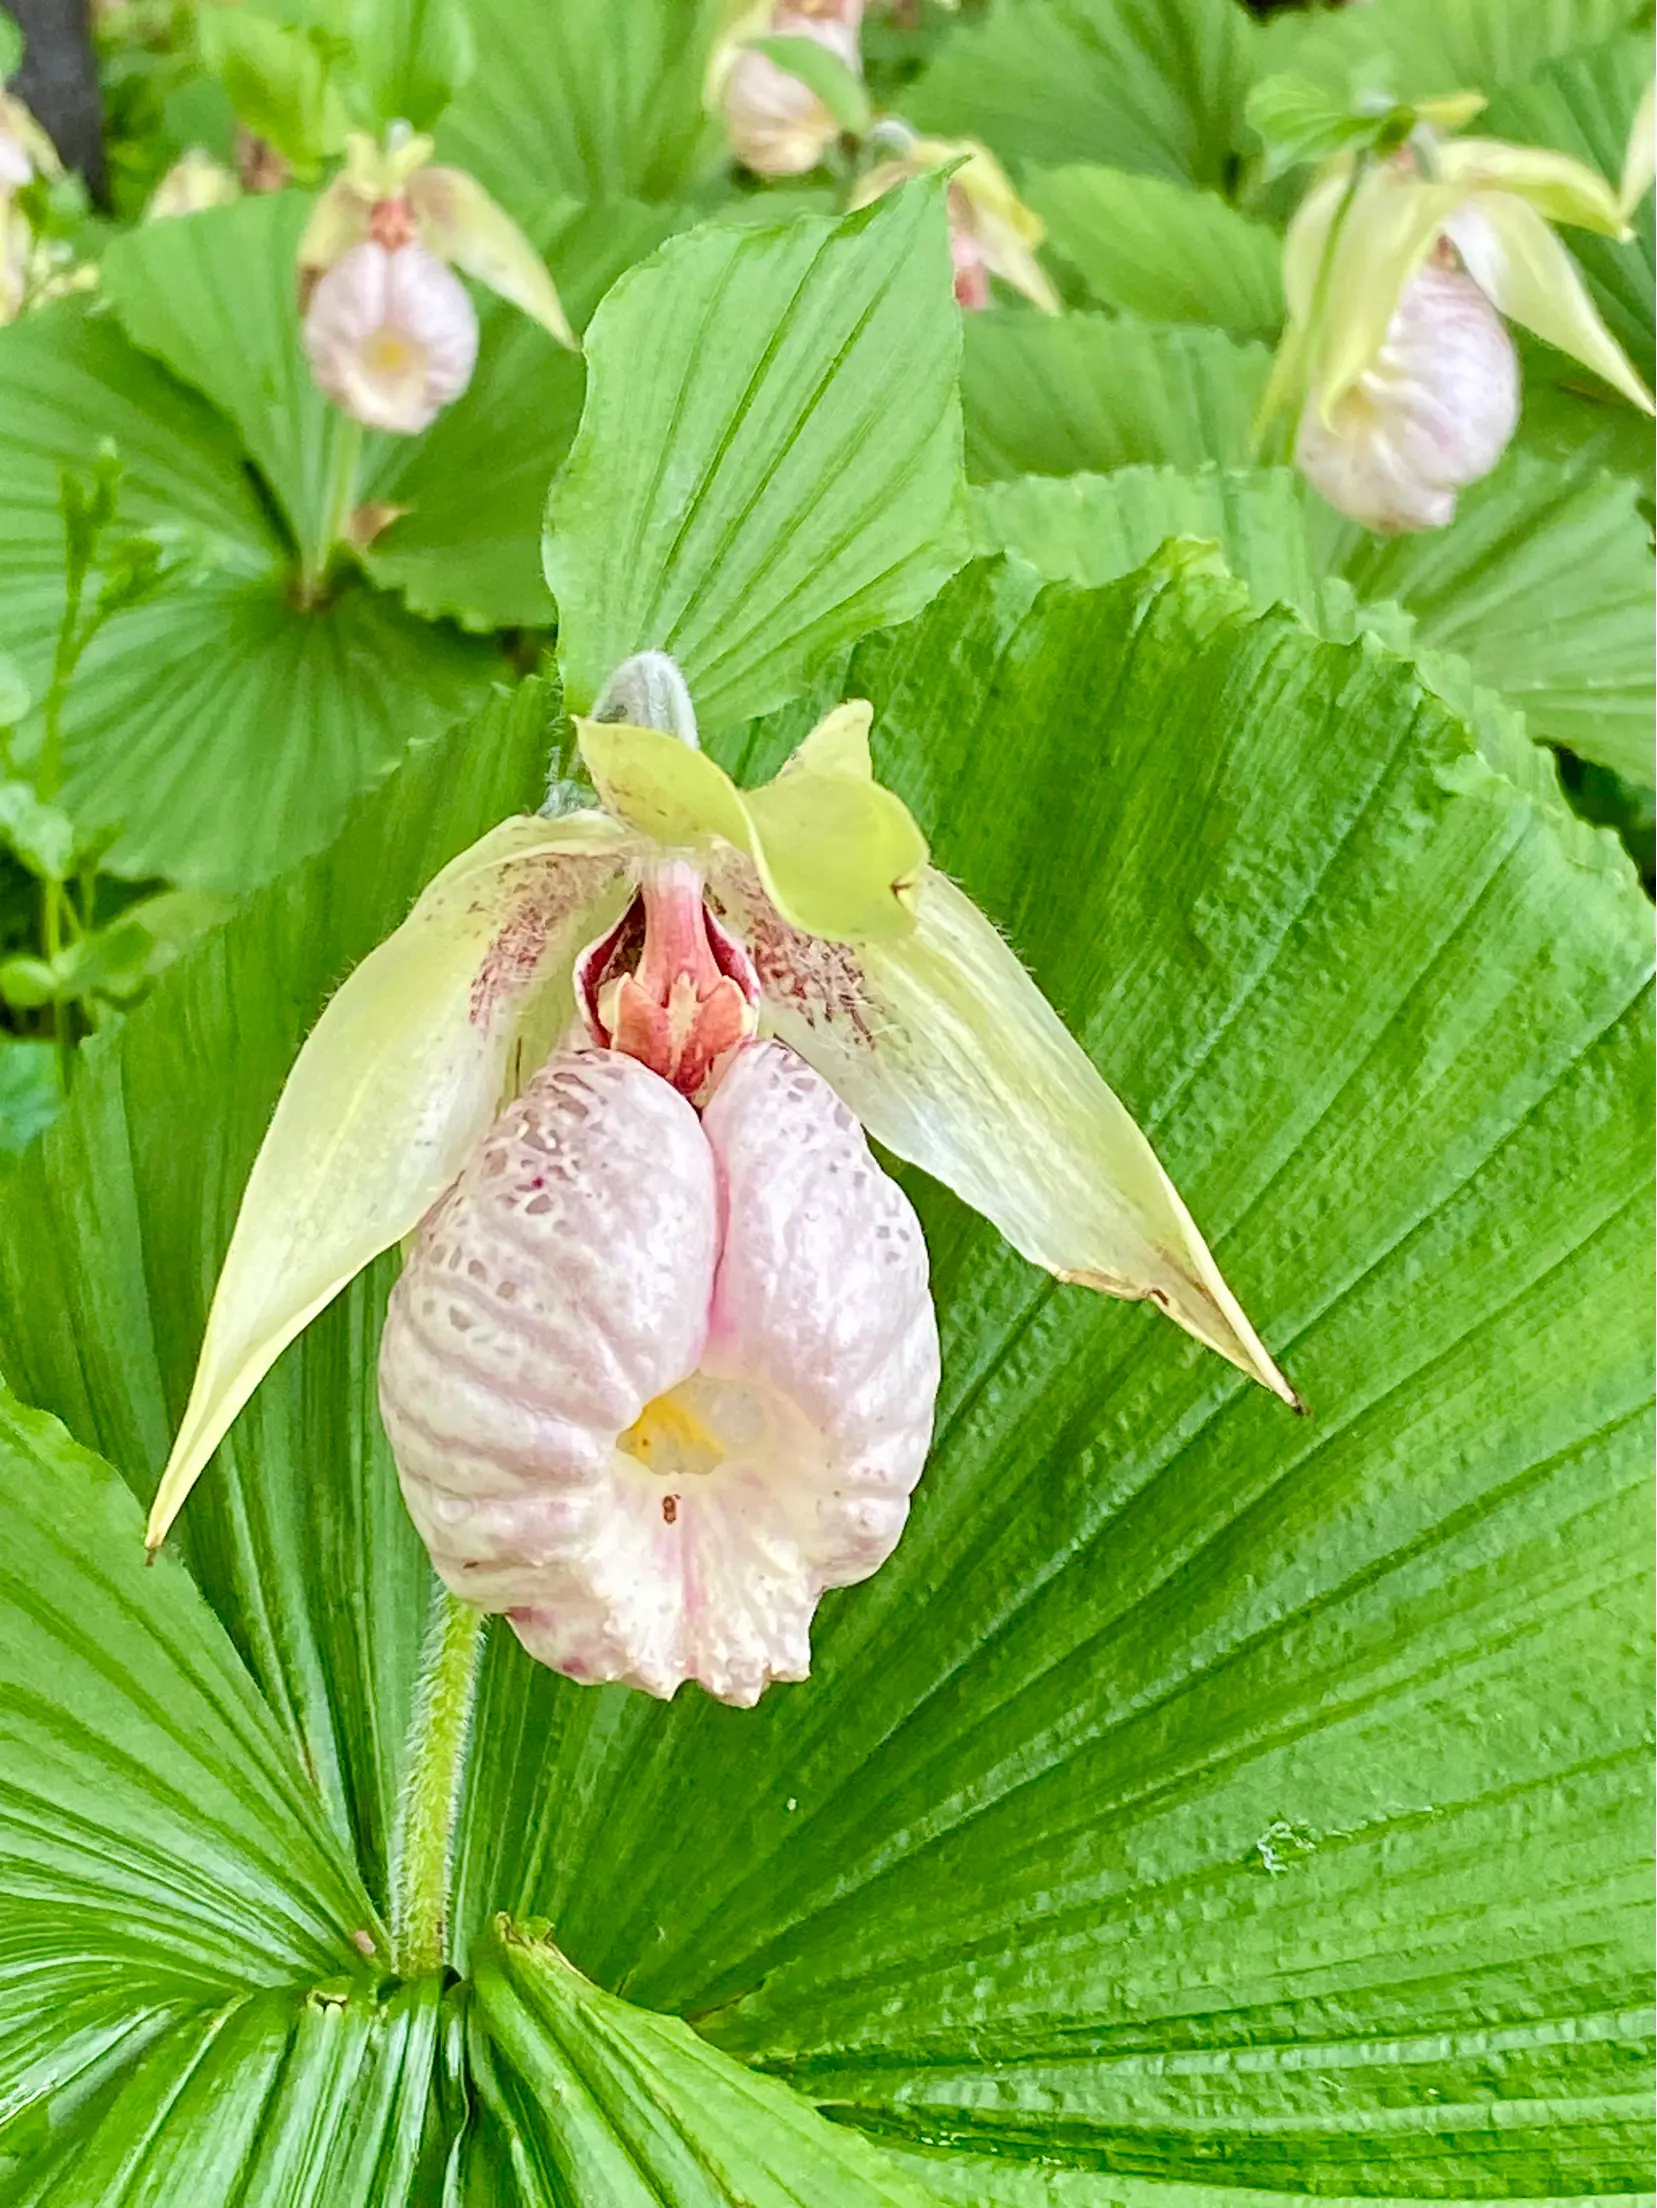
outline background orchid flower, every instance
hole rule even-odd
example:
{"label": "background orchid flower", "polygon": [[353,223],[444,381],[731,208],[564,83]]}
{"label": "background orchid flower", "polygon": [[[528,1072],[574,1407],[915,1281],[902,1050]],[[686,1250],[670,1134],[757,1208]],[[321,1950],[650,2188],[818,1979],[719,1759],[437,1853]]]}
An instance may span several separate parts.
{"label": "background orchid flower", "polygon": [[454,268],[479,280],[541,323],[562,345],[576,346],[552,280],[534,248],[505,213],[465,171],[429,164],[434,142],[424,136],[394,136],[383,149],[365,134],[351,135],[345,168],[323,192],[301,240],[298,262],[305,348],[319,387],[345,411],[368,426],[403,434],[417,433],[468,386],[476,359],[478,331],[475,309]]}
{"label": "background orchid flower", "polygon": [[0,93],[0,323],[12,322],[21,311],[29,293],[29,276],[34,237],[18,196],[37,174],[52,178],[63,173],[54,144],[23,102],[10,94]]}
{"label": "background orchid flower", "polygon": [[937,1363],[920,1233],[903,1197],[872,1162],[857,1123],[985,1213],[1021,1252],[1065,1280],[1153,1302],[1291,1404],[1296,1399],[1237,1303],[1148,1143],[984,915],[928,863],[925,840],[901,803],[872,779],[865,702],[837,707],[769,785],[744,792],[692,744],[688,701],[671,662],[645,654],[611,682],[598,713],[645,713],[682,733],[599,717],[576,725],[600,807],[506,821],[441,871],[401,927],[349,976],[303,1047],[253,1168],[213,1303],[195,1384],[148,1523],[153,1550],[234,1417],[278,1354],[366,1263],[420,1227],[382,1346],[382,1403],[410,1505],[441,1573],[467,1599],[508,1614],[529,1650],[576,1677],[626,1679],[662,1694],[693,1676],[731,1700],[752,1701],[768,1678],[802,1676],[817,1595],[872,1571],[895,1542],[926,1451]]}
{"label": "background orchid flower", "polygon": [[[1495,466],[1517,422],[1518,363],[1500,317],[1519,324],[1586,365],[1639,407],[1653,410],[1645,386],[1602,321],[1575,265],[1549,225],[1570,223],[1619,238],[1630,234],[1616,193],[1594,171],[1558,152],[1486,139],[1439,139],[1425,120],[1395,156],[1378,161],[1343,153],[1330,163],[1297,212],[1285,245],[1284,272],[1289,318],[1267,405],[1294,397],[1301,407],[1296,461],[1331,501],[1377,530],[1436,527],[1451,519],[1457,492]],[[1473,111],[1472,95],[1424,105],[1453,121]]]}
{"label": "background orchid flower", "polygon": [[[949,181],[947,205],[957,301],[967,309],[980,309],[991,304],[990,278],[1000,278],[1045,312],[1061,312],[1061,300],[1035,255],[1046,234],[1042,220],[1019,199],[998,160],[978,141],[917,138],[905,133],[906,142],[897,156],[878,165],[862,179],[853,198],[854,206],[866,205],[901,183],[945,164],[958,163]],[[889,133],[900,127],[887,122],[881,130]]]}
{"label": "background orchid flower", "polygon": [[861,79],[860,32],[863,0],[759,0],[759,5],[740,6],[711,55],[705,90],[706,105],[723,115],[733,154],[757,175],[773,178],[803,174],[816,167],[841,135],[842,121],[808,83],[747,42],[762,37],[806,40],[824,49],[854,78]]}

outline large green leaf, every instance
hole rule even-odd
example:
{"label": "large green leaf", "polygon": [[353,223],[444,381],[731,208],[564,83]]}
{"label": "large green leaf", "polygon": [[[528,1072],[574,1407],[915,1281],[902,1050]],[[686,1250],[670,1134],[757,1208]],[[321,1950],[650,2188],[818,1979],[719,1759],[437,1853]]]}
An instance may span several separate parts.
{"label": "large green leaf", "polygon": [[112,241],[103,263],[103,287],[130,338],[212,402],[234,425],[283,514],[296,546],[308,552],[326,530],[335,496],[335,451],[345,420],[316,389],[301,343],[296,294],[296,253],[312,202],[308,193],[260,194],[183,219],[146,224]]}
{"label": "large green leaf", "polygon": [[903,107],[918,126],[946,135],[972,134],[1010,161],[1103,163],[1208,186],[1226,187],[1243,134],[1242,111],[1263,41],[1235,0],[1022,0],[992,8],[983,22],[954,34]]}
{"label": "large green leaf", "polygon": [[935,2208],[936,2195],[856,2134],[829,2123],[788,2087],[755,2074],[710,2047],[681,2022],[632,2008],[584,1980],[554,1948],[507,1931],[472,1952],[475,1998],[469,2013],[469,2066],[480,2106],[461,2193],[478,2208],[509,2208],[500,2175],[512,2170],[517,2208],[557,2208],[570,2200],[613,2208],[728,2208]]}
{"label": "large green leaf", "polygon": [[1644,0],[1461,0],[1371,0],[1367,6],[1280,17],[1265,38],[1262,70],[1294,70],[1342,96],[1364,86],[1405,100],[1463,88],[1490,91],[1531,78],[1548,61],[1626,30],[1648,11]]}
{"label": "large green leaf", "polygon": [[[1639,102],[1653,74],[1650,36],[1626,37],[1552,62],[1533,79],[1500,92],[1477,127],[1494,135],[1549,147],[1579,159],[1616,186]],[[1625,242],[1573,228],[1566,235],[1610,328],[1650,385],[1657,375],[1657,318],[1652,301],[1657,283],[1657,219],[1650,190],[1630,216],[1635,235]],[[1582,372],[1574,363],[1559,363],[1559,374],[1580,379]]]}
{"label": "large green leaf", "polygon": [[[149,529],[192,564],[189,574],[102,627],[75,676],[64,717],[67,804],[84,827],[121,825],[107,864],[131,876],[166,875],[198,888],[243,890],[320,846],[336,832],[353,800],[401,759],[407,747],[479,701],[504,664],[493,647],[417,621],[349,576],[317,605],[297,602],[289,551],[265,515],[228,425],[124,339],[113,325],[64,306],[0,332],[0,567],[6,595],[0,643],[15,653],[38,700],[44,693],[62,611],[64,548],[58,500],[61,469],[90,467],[104,438],[113,437],[124,464],[120,526]],[[198,219],[153,227],[188,231]]]}
{"label": "large green leaf", "polygon": [[1415,616],[1421,643],[1445,647],[1465,657],[1475,674],[1524,709],[1532,731],[1648,786],[1652,778],[1651,536],[1639,509],[1639,486],[1604,471],[1569,470],[1525,452],[1517,452],[1492,476],[1461,495],[1455,522],[1444,530],[1386,540],[1371,538],[1309,499],[1323,555],[1366,600],[1396,599]]}
{"label": "large green leaf", "polygon": [[[499,1990],[492,1917],[549,1915],[579,1968],[894,2139],[993,2149],[1004,2164],[1180,2182],[1413,2198],[1629,2189],[1641,2182],[1643,2075],[1624,2020],[1646,1981],[1643,1784],[1645,1477],[1649,913],[1615,848],[1503,776],[1385,651],[1329,644],[1176,561],[1098,591],[1044,590],[1026,568],[975,567],[908,628],[860,647],[848,683],[876,701],[879,765],[932,834],[939,860],[995,914],[1147,1127],[1314,1412],[1299,1423],[1154,1317],[1043,1281],[937,1191],[920,1188],[947,1358],[937,1448],[899,1553],[873,1581],[824,1604],[813,1681],[746,1712],[571,1687],[492,1637],[473,1737],[452,1956],[474,1954],[475,2201],[572,2186],[539,2152],[592,2090],[596,2052],[680,2105],[693,2148],[747,2087],[678,2034],[539,1979]],[[7,1184],[0,1219],[0,1367],[141,1477],[182,1394],[226,1220],[282,1064],[330,983],[483,817],[531,801],[541,730],[532,691],[495,710],[493,746],[444,745],[412,761],[329,859],[259,900],[185,960],[90,1062],[65,1117]],[[420,1571],[370,1409],[381,1270],[273,1373],[185,1514],[190,1552],[346,1830],[372,1833],[329,1769],[343,1755],[361,1798],[394,1796],[399,1735]],[[300,1719],[306,1666],[373,1681],[374,1717]],[[386,1528],[381,1554],[340,1603],[355,1518]],[[757,779],[785,747],[780,721],[721,755]],[[642,2152],[681,2153],[634,2105],[616,2119]],[[572,2101],[537,2101],[556,2070]]]}
{"label": "large green leaf", "polygon": [[466,166],[519,218],[531,222],[550,194],[588,199],[672,197],[705,165],[717,145],[703,113],[701,86],[721,5],[712,0],[559,0],[555,8],[516,0],[471,0],[478,61],[470,83],[443,119],[438,136],[441,154]]}
{"label": "large green leaf", "polygon": [[100,2067],[129,2058],[160,2030],[200,2048],[210,2036],[201,2012],[235,2006],[259,1986],[362,1980],[383,1937],[375,1911],[291,1752],[215,1620],[178,1563],[145,1570],[138,1505],[111,1469],[75,1445],[55,1422],[0,1395],[0,1447],[9,1515],[0,1591],[0,2110],[0,2158],[30,2131],[48,2130],[95,2087]]}
{"label": "large green leaf", "polygon": [[45,692],[63,597],[64,539],[59,500],[60,470],[89,471],[105,438],[114,443],[122,462],[121,520],[200,548],[203,559],[232,573],[271,573],[282,557],[282,544],[242,467],[239,447],[226,422],[129,344],[109,320],[90,319],[68,302],[0,331],[0,569],[5,584],[0,646],[17,657],[35,699]]}
{"label": "large green leaf", "polygon": [[[982,550],[1013,550],[1047,578],[1095,586],[1129,572],[1172,536],[1212,541],[1263,608],[1277,600],[1292,605],[1318,633],[1343,642],[1366,629],[1418,663],[1429,687],[1478,724],[1481,745],[1512,774],[1525,741],[1522,711],[1530,707],[1532,730],[1616,761],[1637,780],[1650,781],[1649,544],[1629,486],[1604,477],[1566,480],[1558,470],[1529,461],[1469,498],[1466,516],[1443,532],[1381,544],[1336,515],[1290,470],[1128,467],[1105,475],[1029,476],[984,484],[973,492]],[[1570,618],[1557,618],[1559,586],[1550,557],[1537,558],[1537,542],[1566,545],[1571,564]]]}
{"label": "large green leaf", "polygon": [[1304,486],[1288,469],[1230,470],[1133,466],[1103,475],[1027,476],[992,482],[973,491],[981,551],[1013,551],[1046,578],[1094,587],[1134,571],[1170,538],[1206,540],[1218,545],[1229,568],[1248,584],[1258,604],[1287,603],[1315,621],[1323,572],[1314,555],[1306,523]]}
{"label": "large green leaf", "polygon": [[1285,316],[1281,276],[1282,238],[1267,224],[1241,214],[1219,196],[1155,177],[1088,164],[1028,172],[1023,183],[1024,197],[1047,224],[1048,244],[1077,267],[1097,303],[1156,321],[1205,323],[1244,336],[1275,338]]}
{"label": "large green leaf", "polygon": [[33,2158],[22,2161],[13,2208],[101,2208],[132,2200],[206,2208],[400,2208],[420,2197],[412,2190],[425,2137],[438,2032],[440,1982],[430,1977],[408,1987],[350,1990],[340,1981],[305,1992],[261,1991],[232,1994],[122,2050],[128,2059]]}
{"label": "large green leaf", "polygon": [[[176,966],[112,1042],[85,1050],[69,1107],[41,1145],[15,1168],[0,1199],[0,1369],[21,1394],[54,1407],[148,1498],[190,1383],[210,1293],[251,1160],[298,1045],[343,974],[401,919],[427,877],[502,814],[537,801],[556,694],[532,682],[440,741],[417,747],[397,779],[370,799],[327,856],[270,888]],[[377,1895],[383,1899],[415,1666],[426,1623],[430,1570],[403,1511],[376,1409],[373,1350],[391,1270],[382,1265],[357,1284],[283,1359],[201,1485],[180,1528],[190,1559]],[[181,1131],[190,1126],[188,1170],[180,1170]]]}
{"label": "large green leaf", "polygon": [[968,317],[963,379],[969,473],[977,480],[1028,473],[1061,475],[1151,461],[1193,468],[1208,460],[1237,465],[1249,458],[1253,421],[1265,383],[1269,358],[1263,345],[1237,343],[1218,329],[1148,323],[1084,312],[1051,318],[1011,312],[987,312]]}
{"label": "large green leaf", "polygon": [[[747,1714],[567,1687],[499,1639],[488,1655],[461,1866],[463,1918],[546,1913],[581,1969],[636,2001],[673,2010],[862,2125],[1032,2162],[1291,2191],[1412,2196],[1589,2191],[1638,2185],[1645,2154],[1641,2042],[1624,2021],[1648,1982],[1644,1784],[1649,1240],[1649,912],[1617,848],[1498,773],[1395,658],[1246,611],[1225,579],[1140,577],[1081,593],[991,567],[961,577],[916,624],[855,654],[847,684],[875,701],[878,763],[932,834],[939,861],[995,914],[1145,1123],[1314,1414],[1296,1424],[1153,1319],[1042,1282],[935,1191],[921,1192],[946,1350],[938,1440],[903,1546],[873,1583],[824,1603],[812,1682]],[[740,763],[758,776],[782,747],[773,730]]]}
{"label": "large green leaf", "polygon": [[78,672],[66,717],[67,801],[83,825],[122,824],[108,864],[133,876],[167,875],[196,888],[238,893],[327,841],[361,793],[396,768],[411,742],[478,703],[505,666],[492,647],[415,621],[393,600],[349,577],[317,608],[296,610],[285,577],[269,574],[250,581],[227,577],[168,593],[112,622],[100,633]]}
{"label": "large green leaf", "polygon": [[930,179],[910,185],[837,224],[806,217],[776,231],[712,225],[672,242],[615,286],[587,332],[588,396],[576,444],[549,501],[544,565],[560,614],[560,659],[573,704],[585,709],[619,661],[648,646],[673,652],[710,720],[727,720],[781,703],[812,666],[869,629],[917,609],[959,564],[967,545],[958,388],[959,318],[951,297],[942,186]]}

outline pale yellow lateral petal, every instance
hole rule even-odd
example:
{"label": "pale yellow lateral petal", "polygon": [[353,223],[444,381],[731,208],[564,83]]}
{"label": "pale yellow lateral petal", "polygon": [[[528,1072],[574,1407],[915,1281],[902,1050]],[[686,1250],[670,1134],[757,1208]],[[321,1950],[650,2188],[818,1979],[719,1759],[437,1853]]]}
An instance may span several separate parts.
{"label": "pale yellow lateral petal", "polygon": [[1619,190],[1619,205],[1625,218],[1630,217],[1652,187],[1657,165],[1657,79],[1645,89],[1632,126]]}
{"label": "pale yellow lateral petal", "polygon": [[571,350],[579,349],[547,267],[518,226],[467,172],[451,167],[424,167],[408,180],[408,197],[420,226],[423,241],[429,248],[528,314]]}
{"label": "pale yellow lateral petal", "polygon": [[214,1297],[190,1401],[152,1507],[146,1540],[156,1547],[230,1424],[277,1356],[365,1265],[408,1233],[446,1188],[498,1113],[516,1049],[532,1022],[541,1056],[574,1009],[567,972],[587,930],[602,925],[636,844],[608,817],[591,813],[509,820],[461,855],[430,884],[403,925],[363,961],[341,986],[300,1051],[251,1172]]}
{"label": "pale yellow lateral petal", "polygon": [[1283,277],[1286,304],[1291,321],[1304,323],[1311,319],[1319,276],[1334,220],[1349,187],[1352,163],[1347,156],[1332,165],[1307,192],[1290,223],[1284,242]]}
{"label": "pale yellow lateral petal", "polygon": [[1508,193],[1477,194],[1449,225],[1449,234],[1471,277],[1502,314],[1584,364],[1646,412],[1654,411],[1650,394],[1601,319],[1572,257],[1533,207]]}
{"label": "pale yellow lateral petal", "polygon": [[1349,209],[1329,243],[1327,280],[1312,332],[1312,373],[1325,421],[1380,352],[1406,283],[1428,258],[1462,196],[1459,186],[1431,182],[1388,166],[1377,166],[1360,181]]}
{"label": "pale yellow lateral petal", "polygon": [[1152,1300],[1187,1331],[1293,1405],[1297,1399],[1227,1286],[1184,1204],[1135,1123],[985,916],[946,878],[929,871],[919,894],[917,929],[899,941],[855,947],[813,940],[792,929],[770,905],[753,870],[732,856],[714,870],[715,897],[752,951],[774,1032],[824,1074],[871,1133],[896,1155],[924,1168],[992,1222],[1021,1254],[1061,1279],[1123,1298]]}
{"label": "pale yellow lateral petal", "polygon": [[300,241],[297,258],[301,302],[306,304],[311,286],[349,250],[368,238],[372,201],[353,181],[348,171],[340,173],[317,198]]}
{"label": "pale yellow lateral petal", "polygon": [[1627,236],[1627,226],[1616,196],[1604,178],[1583,163],[1550,148],[1526,147],[1493,140],[1459,139],[1442,146],[1437,156],[1444,181],[1459,185],[1466,194],[1496,191],[1517,195],[1550,222],[1570,224],[1614,236]]}

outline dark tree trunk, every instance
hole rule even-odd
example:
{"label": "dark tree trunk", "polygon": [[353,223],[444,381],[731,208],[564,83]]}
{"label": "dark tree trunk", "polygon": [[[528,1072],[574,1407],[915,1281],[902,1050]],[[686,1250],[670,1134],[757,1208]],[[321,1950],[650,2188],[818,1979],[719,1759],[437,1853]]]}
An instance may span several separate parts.
{"label": "dark tree trunk", "polygon": [[24,63],[10,86],[51,136],[66,166],[81,172],[95,199],[103,201],[106,190],[102,112],[95,57],[88,24],[88,0],[8,0],[8,8],[25,35]]}

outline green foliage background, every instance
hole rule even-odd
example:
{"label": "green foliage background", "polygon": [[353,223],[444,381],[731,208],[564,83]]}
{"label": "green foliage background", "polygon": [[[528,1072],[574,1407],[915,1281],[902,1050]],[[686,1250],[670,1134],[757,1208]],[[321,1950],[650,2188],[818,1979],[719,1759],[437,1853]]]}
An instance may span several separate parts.
{"label": "green foliage background", "polygon": [[[471,390],[418,442],[370,437],[363,497],[403,509],[360,555],[316,567],[339,421],[309,387],[290,291],[308,184],[176,221],[87,223],[97,290],[52,300],[0,333],[0,634],[26,691],[8,754],[23,777],[65,590],[59,472],[113,437],[122,523],[163,550],[159,585],[98,628],[67,697],[63,800],[120,899],[158,879],[225,901],[142,1002],[101,1022],[60,1110],[59,1051],[37,1034],[0,1037],[0,2185],[21,2203],[1240,2206],[1247,2199],[1459,2201],[1635,2194],[1649,2185],[1650,909],[1610,817],[1636,842],[1651,809],[1650,425],[1560,363],[1528,359],[1520,442],[1430,537],[1381,543],[1251,450],[1251,421],[1280,314],[1276,242],[1293,197],[1264,181],[1243,114],[1250,87],[1291,70],[1492,97],[1489,124],[1566,148],[1612,177],[1649,70],[1646,18],[1628,0],[1394,0],[1259,24],[1229,0],[1024,0],[870,22],[870,86],[920,128],[983,138],[1046,221],[1063,317],[951,301],[944,207],[935,185],[844,219],[835,177],[762,191],[702,110],[716,9],[684,0],[372,0],[343,29],[269,16],[307,101],[290,153],[321,172],[345,120],[434,119],[447,156],[513,209],[586,335],[580,360],[498,305]],[[491,1635],[456,1825],[446,1969],[404,1983],[391,1962],[415,1682],[433,1577],[404,1513],[375,1404],[374,1350],[394,1262],[361,1277],[280,1361],[212,1466],[154,1570],[139,1537],[253,1151],[299,1043],[341,979],[455,852],[569,766],[565,697],[581,709],[627,653],[679,657],[715,755],[744,781],[771,774],[825,701],[874,703],[877,769],[994,918],[1157,1145],[1245,1303],[1313,1410],[1300,1422],[1149,1312],[1054,1286],[918,1174],[944,1348],[937,1446],[895,1559],[821,1608],[812,1679],[747,1714],[690,1693],[665,1706],[534,1667]],[[133,20],[111,34],[107,67],[124,217],[185,143],[228,150],[236,76],[201,69],[194,19]],[[1608,319],[1650,375],[1651,203],[1582,267]],[[354,55],[335,118],[304,60],[328,27]],[[8,945],[32,923],[22,862],[0,879]]]}

